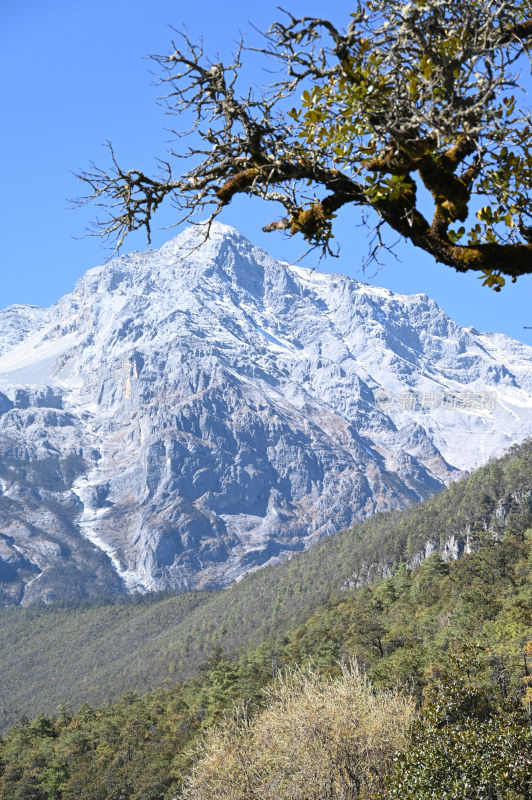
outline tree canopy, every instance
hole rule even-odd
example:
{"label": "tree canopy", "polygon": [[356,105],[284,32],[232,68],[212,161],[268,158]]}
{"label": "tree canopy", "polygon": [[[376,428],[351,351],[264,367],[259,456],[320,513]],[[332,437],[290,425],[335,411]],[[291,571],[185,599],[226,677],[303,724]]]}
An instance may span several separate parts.
{"label": "tree canopy", "polygon": [[151,219],[165,198],[172,198],[184,220],[209,207],[212,219],[239,194],[258,196],[282,206],[283,215],[263,227],[265,231],[280,230],[302,234],[309,243],[330,254],[336,212],[349,203],[371,212],[366,220],[374,234],[370,248],[375,258],[386,227],[457,271],[480,270],[491,287],[501,289],[505,275],[513,277],[532,272],[532,157],[528,147],[532,132],[532,120],[518,72],[526,66],[532,34],[532,3],[528,0],[359,0],[344,32],[327,19],[286,15],[266,32],[260,52],[276,67],[276,81],[265,90],[241,89],[245,50],[242,44],[230,64],[215,63],[184,33],[167,56],[151,56],[160,66],[165,105],[178,119],[193,120],[192,129],[175,133],[189,137],[188,157],[190,166],[178,177],[167,160],[157,178],[120,166],[110,144],[111,166],[103,169],[93,165],[79,176],[89,188],[85,201],[94,201],[106,211],[95,227],[97,233],[114,239],[119,247],[129,231],[145,227],[149,240]]}

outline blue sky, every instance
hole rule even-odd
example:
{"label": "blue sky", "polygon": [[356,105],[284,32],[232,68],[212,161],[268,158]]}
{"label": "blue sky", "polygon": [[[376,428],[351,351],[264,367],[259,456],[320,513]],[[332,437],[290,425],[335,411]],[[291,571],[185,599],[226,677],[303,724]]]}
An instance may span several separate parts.
{"label": "blue sky", "polygon": [[[168,26],[187,26],[191,38],[203,36],[206,52],[228,56],[240,31],[256,42],[258,35],[251,26],[263,29],[280,16],[273,2],[203,2],[112,0],[80,3],[69,0],[4,0],[0,5],[0,81],[4,122],[0,128],[2,207],[0,214],[1,259],[0,308],[16,302],[47,306],[72,289],[76,280],[87,269],[106,260],[110,253],[98,238],[81,238],[96,211],[90,207],[72,210],[67,202],[82,192],[74,173],[88,166],[90,161],[105,164],[104,141],[111,140],[123,167],[156,171],[155,156],[164,156],[172,122],[155,100],[160,92],[150,71],[156,66],[144,58],[151,53],[167,53],[172,35]],[[320,263],[319,269],[345,273],[355,278],[406,293],[423,292],[431,296],[462,325],[485,330],[501,331],[532,345],[532,333],[522,327],[532,324],[531,292],[532,277],[525,277],[497,294],[481,286],[477,277],[459,275],[406,244],[399,247],[400,262],[389,255],[380,269],[360,270],[369,245],[353,211],[343,214],[338,230],[341,258]],[[262,234],[261,225],[277,216],[277,210],[257,202],[239,201],[220,217],[276,257],[293,261],[304,252],[304,242],[296,237],[289,241],[279,234]],[[341,25],[354,3],[335,0],[325,12],[323,0],[287,0],[286,6],[295,14],[328,15]],[[127,240],[124,251],[146,248],[146,239],[138,233]],[[179,231],[155,229],[152,246],[159,246]],[[176,221],[171,206],[155,220],[162,229]],[[249,81],[259,83],[265,79],[250,69]]]}

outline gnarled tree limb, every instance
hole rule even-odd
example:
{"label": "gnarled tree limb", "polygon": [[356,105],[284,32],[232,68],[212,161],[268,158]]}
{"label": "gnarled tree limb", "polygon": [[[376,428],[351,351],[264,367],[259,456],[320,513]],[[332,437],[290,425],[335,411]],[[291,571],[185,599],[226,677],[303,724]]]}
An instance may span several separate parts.
{"label": "gnarled tree limb", "polygon": [[[382,222],[438,260],[460,271],[481,270],[496,290],[503,282],[502,274],[514,277],[532,272],[532,245],[523,232],[532,220],[532,121],[529,110],[519,101],[517,65],[532,36],[530,0],[410,0],[361,0],[344,32],[327,19],[289,15],[271,27],[259,52],[280,65],[281,77],[264,92],[239,94],[244,51],[241,45],[230,65],[208,61],[201,46],[184,35],[168,56],[153,56],[161,69],[164,100],[170,113],[192,116],[188,157],[192,166],[176,178],[166,161],[161,176],[152,179],[140,171],[120,169],[111,148],[111,170],[93,167],[79,176],[89,186],[89,199],[106,209],[107,218],[97,224],[97,232],[122,242],[128,231],[144,227],[149,237],[152,217],[168,195],[187,218],[209,207],[212,219],[238,194],[254,195],[281,205],[285,216],[265,225],[264,229],[300,233],[312,244],[329,253],[335,212],[347,203],[373,209]],[[420,184],[429,191],[434,206],[432,210],[418,200]]]}

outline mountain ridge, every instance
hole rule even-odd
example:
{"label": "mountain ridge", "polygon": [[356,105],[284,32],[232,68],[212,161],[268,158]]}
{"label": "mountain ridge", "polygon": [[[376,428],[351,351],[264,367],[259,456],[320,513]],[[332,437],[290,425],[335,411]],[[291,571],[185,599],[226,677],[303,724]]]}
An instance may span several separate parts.
{"label": "mountain ridge", "polygon": [[[15,457],[30,465],[78,456],[85,466],[53,496],[59,505],[74,509],[68,534],[47,514],[46,527],[37,524],[43,513],[22,500],[14,470],[3,469],[4,516],[0,520],[1,557],[17,578],[3,583],[4,602],[30,602],[60,598],[60,587],[48,578],[55,564],[51,536],[59,537],[63,548],[93,554],[100,578],[122,591],[222,587],[247,572],[306,548],[324,536],[380,511],[403,508],[436,492],[461,473],[532,433],[532,349],[507,337],[461,329],[426,295],[402,296],[337,275],[328,275],[275,261],[227,226],[215,224],[207,241],[201,228],[190,228],[158,250],[122,256],[85,273],[72,292],[43,313],[22,308],[0,312],[0,343],[11,337],[13,344],[0,358],[0,455],[6,464]],[[94,568],[66,556],[89,595],[94,590]],[[36,505],[50,502],[36,486]],[[13,497],[19,502],[16,515],[7,507]],[[25,521],[39,529],[32,534]]]}

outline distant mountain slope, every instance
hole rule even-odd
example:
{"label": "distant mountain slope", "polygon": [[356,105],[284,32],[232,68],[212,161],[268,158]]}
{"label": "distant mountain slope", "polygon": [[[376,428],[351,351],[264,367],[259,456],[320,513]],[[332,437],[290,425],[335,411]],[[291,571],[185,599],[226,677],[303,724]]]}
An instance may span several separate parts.
{"label": "distant mountain slope", "polygon": [[[304,549],[324,536],[379,512],[406,507],[437,492],[457,476],[532,433],[532,349],[502,336],[461,329],[426,295],[402,296],[337,275],[327,275],[276,262],[229,227],[214,225],[208,242],[193,227],[160,249],[122,257],[87,272],[72,292],[47,311],[19,307],[0,313],[0,340],[13,342],[0,359],[0,454],[5,515],[0,517],[0,602],[26,604],[60,598],[63,585],[55,566],[77,577],[84,594],[114,591],[221,587],[253,570]],[[70,479],[44,490],[33,478],[41,465],[73,457],[85,466]],[[55,519],[43,526],[29,519],[30,506],[19,507],[21,487],[36,509],[53,504]],[[69,518],[68,532],[58,519]]]}
{"label": "distant mountain slope", "polygon": [[[62,699],[76,706],[83,702],[97,703],[117,698],[127,689],[143,690],[192,676],[217,645],[232,657],[297,627],[330,600],[347,595],[344,589],[391,574],[402,564],[414,567],[431,554],[440,553],[447,559],[476,548],[479,539],[532,528],[532,442],[527,442],[502,458],[492,462],[422,504],[405,511],[379,514],[350,530],[329,537],[292,560],[256,572],[220,592],[196,592],[167,597],[124,598],[89,606],[8,607],[0,610],[0,671],[2,687],[0,730],[21,716],[52,711]],[[530,565],[522,564],[522,574],[530,574]]]}

